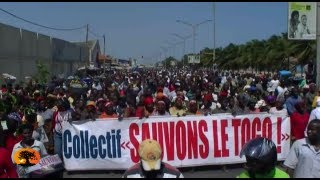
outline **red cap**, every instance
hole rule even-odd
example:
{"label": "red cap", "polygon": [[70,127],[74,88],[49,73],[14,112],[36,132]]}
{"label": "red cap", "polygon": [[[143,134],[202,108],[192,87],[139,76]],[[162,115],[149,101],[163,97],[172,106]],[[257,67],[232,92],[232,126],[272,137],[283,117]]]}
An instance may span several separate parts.
{"label": "red cap", "polygon": [[124,97],[125,95],[125,91],[123,90],[121,90],[119,94],[120,94],[120,97]]}
{"label": "red cap", "polygon": [[144,101],[144,105],[146,105],[154,103],[153,100],[153,98],[149,96],[147,97],[146,97]]}
{"label": "red cap", "polygon": [[42,96],[40,96],[37,98],[37,102],[39,102],[44,100],[46,99]]}
{"label": "red cap", "polygon": [[212,102],[213,100],[213,98],[211,94],[206,94],[203,99],[204,100],[206,100]]}

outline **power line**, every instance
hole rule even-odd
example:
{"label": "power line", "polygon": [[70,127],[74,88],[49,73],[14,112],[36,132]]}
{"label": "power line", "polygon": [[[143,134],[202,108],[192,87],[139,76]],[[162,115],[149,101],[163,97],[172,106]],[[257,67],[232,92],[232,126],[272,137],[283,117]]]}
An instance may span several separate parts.
{"label": "power line", "polygon": [[0,9],[0,10],[14,17],[24,21],[32,24],[38,26],[45,28],[54,30],[67,31],[77,30],[85,28],[87,26],[83,26],[76,28],[55,28],[42,25],[39,24],[25,19],[20,17],[5,10],[1,8]]}
{"label": "power line", "polygon": [[89,29],[89,33],[90,33],[96,37],[98,38],[102,38],[104,37],[95,33],[90,30]]}

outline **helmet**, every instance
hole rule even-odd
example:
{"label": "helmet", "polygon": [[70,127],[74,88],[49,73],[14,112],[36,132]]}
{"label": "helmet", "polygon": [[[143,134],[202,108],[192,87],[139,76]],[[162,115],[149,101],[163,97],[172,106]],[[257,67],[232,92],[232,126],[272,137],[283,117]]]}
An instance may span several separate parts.
{"label": "helmet", "polygon": [[260,137],[253,139],[246,143],[243,147],[240,153],[240,157],[244,156],[243,155],[250,158],[255,159],[261,162],[276,164],[277,158],[277,153],[275,144],[270,140],[266,138]]}
{"label": "helmet", "polygon": [[270,140],[266,138],[259,137],[254,139],[253,139],[246,143],[243,147],[240,153],[241,158],[244,154],[245,156],[247,161],[246,165],[248,172],[250,175],[250,177],[255,177],[257,173],[258,174],[267,174],[273,170],[275,168],[277,160],[277,153],[275,144]]}

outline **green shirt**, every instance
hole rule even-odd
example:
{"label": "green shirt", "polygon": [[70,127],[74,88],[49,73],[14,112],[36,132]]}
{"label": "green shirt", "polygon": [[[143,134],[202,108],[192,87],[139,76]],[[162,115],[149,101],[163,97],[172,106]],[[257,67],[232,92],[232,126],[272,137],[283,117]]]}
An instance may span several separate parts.
{"label": "green shirt", "polygon": [[[256,177],[254,178],[290,178],[288,174],[285,172],[277,168],[274,169],[276,170],[271,171],[269,174],[263,175],[256,174]],[[242,172],[239,176],[236,177],[239,178],[250,178],[249,173],[246,171]]]}

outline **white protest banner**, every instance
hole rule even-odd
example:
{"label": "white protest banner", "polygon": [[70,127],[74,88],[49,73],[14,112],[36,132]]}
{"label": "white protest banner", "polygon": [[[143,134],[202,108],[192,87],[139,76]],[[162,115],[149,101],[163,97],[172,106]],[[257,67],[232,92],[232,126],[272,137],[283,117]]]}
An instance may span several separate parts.
{"label": "white protest banner", "polygon": [[251,114],[236,116],[235,117],[229,114],[217,114],[210,116],[165,117],[150,117],[147,119],[134,119],[118,121],[119,120],[106,120],[71,122],[64,122],[63,127],[63,149],[65,168],[68,170],[102,170],[115,169],[119,170],[128,168],[139,161],[138,151],[139,143],[143,140],[149,138],[157,140],[160,144],[163,150],[163,161],[168,163],[176,167],[190,167],[207,165],[228,164],[232,164],[245,162],[245,158],[240,158],[239,156],[242,146],[249,140],[258,136],[266,137],[273,140],[277,147],[278,155],[278,160],[284,160],[289,151],[290,145],[290,118],[283,115],[273,115],[265,113],[259,114]]}
{"label": "white protest banner", "polygon": [[42,170],[44,171],[50,169],[50,170],[54,167],[58,165],[62,164],[62,162],[59,156],[57,154],[55,155],[51,155],[44,157],[40,159],[39,163],[36,164],[36,165],[28,167],[26,170],[27,173],[34,172],[32,171]]}

